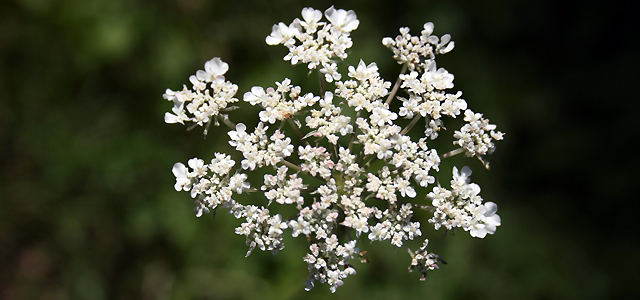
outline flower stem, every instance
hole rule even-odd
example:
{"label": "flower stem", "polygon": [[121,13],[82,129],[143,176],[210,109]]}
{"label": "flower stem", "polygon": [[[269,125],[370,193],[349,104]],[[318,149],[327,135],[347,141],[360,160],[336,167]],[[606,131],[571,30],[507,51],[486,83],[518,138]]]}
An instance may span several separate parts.
{"label": "flower stem", "polygon": [[454,150],[453,150],[449,152],[445,153],[440,156],[442,158],[446,158],[451,157],[464,152],[465,150],[463,148],[459,148]]}
{"label": "flower stem", "polygon": [[286,219],[286,221],[290,221],[295,219],[299,216],[299,212],[295,214]]}
{"label": "flower stem", "polygon": [[322,73],[318,70],[319,83],[320,85],[321,92],[320,96],[323,97],[324,97],[325,91],[325,82]]}
{"label": "flower stem", "polygon": [[309,142],[305,139],[303,139],[303,136],[299,129],[291,118],[289,118],[288,121],[291,127],[292,127],[296,134],[302,142],[303,142],[307,145],[309,145]]}
{"label": "flower stem", "polygon": [[232,129],[236,130],[236,124],[235,124],[229,120],[228,115],[221,115],[220,119],[222,119],[223,123],[228,126]]}
{"label": "flower stem", "polygon": [[[358,128],[356,123],[354,120],[353,132],[352,130],[351,137],[348,148],[350,153],[351,153],[353,144],[355,140],[355,135]],[[360,109],[359,111],[358,110],[354,119],[355,120],[357,120],[359,118],[360,114]]]}
{"label": "flower stem", "polygon": [[[302,172],[303,172],[301,168],[301,167],[298,166],[284,159],[282,159],[281,162],[288,167],[297,171]],[[306,173],[305,171],[304,173]]]}
{"label": "flower stem", "polygon": [[406,246],[406,248],[408,252],[412,259],[413,257],[414,259],[414,255],[415,256],[413,252],[410,248],[411,247]]}
{"label": "flower stem", "polygon": [[[388,106],[395,96],[400,86],[401,81],[400,77],[398,77],[392,90],[387,99],[385,103]],[[407,69],[407,65],[405,63],[399,75],[401,75],[405,73]]]}
{"label": "flower stem", "polygon": [[418,121],[421,117],[420,113],[419,115],[418,113],[412,120],[400,133],[401,135],[405,135]]}
{"label": "flower stem", "polygon": [[487,170],[491,169],[490,168],[489,162],[484,160],[482,156],[477,155],[477,157]]}

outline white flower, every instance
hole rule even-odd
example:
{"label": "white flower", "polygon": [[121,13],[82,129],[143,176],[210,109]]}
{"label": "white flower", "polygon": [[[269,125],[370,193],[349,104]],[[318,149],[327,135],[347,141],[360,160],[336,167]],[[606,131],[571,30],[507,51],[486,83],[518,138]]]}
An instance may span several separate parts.
{"label": "white flower", "polygon": [[325,74],[325,80],[330,83],[334,81],[335,80],[340,80],[342,75],[337,71],[337,65],[336,63],[333,63],[329,64],[323,64],[323,68],[319,70],[321,71],[320,72]]}
{"label": "white flower", "polygon": [[[189,81],[192,83],[193,87],[194,90],[199,91],[205,90],[207,86],[205,82],[201,81],[196,75],[192,75],[189,77]],[[205,65],[206,67],[206,62]]]}
{"label": "white flower", "polygon": [[475,237],[484,238],[488,234],[494,234],[496,230],[496,227],[501,225],[501,221],[500,216],[496,214],[497,210],[497,205],[492,202],[486,202],[483,206],[478,209],[482,212],[482,217],[481,222],[478,222],[478,224],[470,230],[471,236]]}
{"label": "white flower", "polygon": [[413,187],[410,186],[410,182],[407,180],[402,178],[398,178],[396,183],[396,187],[403,197],[406,197],[415,198],[417,194]]}
{"label": "white flower", "polygon": [[197,79],[202,80],[200,81],[210,82],[221,79],[224,80],[223,75],[228,71],[229,67],[227,63],[221,61],[221,58],[216,57],[211,60],[206,62],[204,71],[198,70],[196,74]]}
{"label": "white flower", "polygon": [[403,82],[401,86],[403,88],[408,88],[409,91],[415,94],[421,94],[425,92],[427,88],[425,83],[424,83],[420,80],[418,80],[418,77],[419,73],[415,71],[411,71],[410,74],[402,74],[399,76],[402,81],[403,79]]}
{"label": "white flower", "polygon": [[230,145],[235,147],[239,144],[244,144],[247,139],[250,136],[245,132],[246,128],[245,124],[241,123],[237,123],[239,124],[236,124],[236,130],[234,131],[230,131],[227,133],[231,139],[229,142]]}
{"label": "white flower", "polygon": [[250,183],[246,182],[247,178],[247,174],[235,174],[235,175],[231,177],[229,186],[231,190],[235,190],[238,194],[242,194],[242,193],[250,188]]}
{"label": "white flower", "polygon": [[348,76],[358,80],[363,81],[371,78],[378,75],[378,69],[377,65],[374,61],[367,66],[362,59],[359,63],[357,67],[349,66],[348,69],[349,71]]}
{"label": "white flower", "polygon": [[193,169],[192,173],[190,173],[194,176],[200,177],[204,176],[207,172],[207,166],[202,159],[195,158],[191,158],[188,162],[189,167]]}
{"label": "white flower", "polygon": [[[471,182],[471,169],[453,167],[449,188],[439,184],[445,180],[437,173],[442,159],[461,153],[479,158],[485,164],[483,156],[492,152],[495,147],[493,141],[503,139],[503,134],[479,114],[469,110],[461,92],[447,92],[453,87],[454,75],[436,66],[435,57],[454,48],[450,35],[434,36],[432,23],[425,23],[420,36],[409,35],[409,28],[401,28],[398,37],[382,39],[403,69],[395,85],[381,77],[376,63],[359,60],[357,65],[342,66],[353,43],[349,34],[360,25],[355,12],[332,7],[323,12],[309,7],[302,9],[302,17],[291,22],[275,24],[265,40],[268,45],[284,45],[288,51],[284,59],[292,64],[306,64],[310,73],[319,72],[320,88],[296,86],[286,77],[271,87],[254,86],[243,94],[243,101],[257,107],[258,124],[246,124],[248,115],[232,113],[238,87],[223,77],[230,67],[217,57],[206,62],[204,68],[188,78],[191,85],[175,91],[167,89],[162,98],[173,103],[172,111],[165,113],[165,123],[205,126],[205,133],[211,124],[229,126],[228,142],[237,154],[214,153],[210,162],[197,158],[173,165],[172,171],[176,179],[174,187],[177,191],[188,191],[194,200],[196,217],[222,208],[241,221],[235,232],[245,237],[248,255],[256,249],[275,253],[284,249],[284,234],[309,242],[309,252],[303,258],[309,271],[305,290],[311,289],[317,282],[329,285],[331,292],[335,292],[348,276],[356,274],[353,259],[366,260],[365,252],[356,247],[356,241],[389,243],[395,247],[406,247],[411,257],[410,270],[419,270],[423,281],[427,272],[438,268],[439,257],[427,251],[427,238],[417,250],[408,242],[421,236],[424,223],[419,222],[424,213],[433,213],[428,222],[436,229],[468,231],[471,236],[481,238],[494,233],[501,222],[495,202],[483,202],[480,185]],[[457,148],[440,156],[432,140],[444,134],[452,134],[443,125],[462,114],[465,124],[453,134]],[[424,137],[413,138],[414,126],[425,126]],[[249,183],[249,177],[263,179],[261,186],[252,188]],[[306,90],[322,90],[324,95],[316,96]],[[420,218],[413,218],[414,209],[421,209]],[[246,197],[235,197],[243,193],[253,193]],[[422,200],[427,188],[427,204]]]}
{"label": "white flower", "polygon": [[466,150],[465,154],[468,156],[483,156],[487,154],[491,154],[495,149],[495,145],[492,140],[499,140],[503,139],[503,133],[495,130],[497,125],[489,124],[489,120],[483,118],[482,114],[476,113],[466,108],[464,120],[467,122],[460,130],[454,132],[454,138],[458,139],[453,143],[459,146]]}
{"label": "white flower", "polygon": [[352,31],[356,29],[359,25],[359,21],[354,11],[350,9],[348,12],[342,9],[337,10],[332,6],[325,11],[325,15],[328,20],[335,26],[342,31],[347,33]]}
{"label": "white flower", "polygon": [[265,110],[260,112],[259,115],[261,121],[266,123],[267,122],[271,123],[269,124],[274,124],[276,120],[277,113],[278,112],[270,107],[267,107]]}
{"label": "white flower", "polygon": [[237,86],[228,81],[225,81],[223,75],[228,69],[228,65],[220,60],[220,58],[214,58],[205,63],[205,71],[199,70],[196,75],[189,76],[189,80],[193,85],[193,90],[188,90],[185,84],[182,91],[173,91],[168,88],[163,96],[163,98],[174,102],[173,113],[165,113],[165,122],[185,124],[185,122],[192,122],[200,126],[206,126],[204,133],[206,135],[210,124],[219,125],[218,120],[229,118],[224,113],[234,108],[228,108],[228,104],[239,101],[235,98],[233,98],[237,91]]}
{"label": "white flower", "polygon": [[322,12],[319,10],[314,9],[310,7],[307,7],[302,9],[302,14],[304,21],[299,22],[307,31],[307,33],[311,34],[315,33],[319,24],[318,23],[322,17]]}
{"label": "white flower", "polygon": [[259,86],[255,86],[253,87],[252,87],[251,91],[245,93],[243,97],[243,100],[250,103],[252,105],[260,104],[262,101],[266,94],[265,93],[264,88],[263,88]]}
{"label": "white flower", "polygon": [[462,168],[461,172],[458,171],[457,167],[453,166],[453,181],[457,182],[461,184],[464,184],[469,182],[469,178],[472,173],[472,171],[470,167],[466,166]]}
{"label": "white flower", "polygon": [[298,20],[293,22],[288,26],[281,22],[277,25],[273,25],[271,34],[266,38],[266,43],[270,45],[277,45],[283,43],[287,43],[291,41],[296,35],[300,34],[301,28]]}
{"label": "white flower", "polygon": [[371,117],[372,124],[377,124],[378,126],[382,126],[387,123],[389,124],[393,124],[393,120],[397,119],[397,114],[385,108],[381,107],[377,107],[373,109],[373,111]]}
{"label": "white flower", "polygon": [[189,176],[187,174],[187,169],[184,164],[180,163],[175,163],[172,169],[173,174],[176,178],[176,183],[174,187],[175,187],[176,191],[182,191],[180,190],[189,191],[191,188],[191,180]]}
{"label": "white flower", "polygon": [[184,121],[188,121],[190,119],[189,118],[183,108],[182,104],[179,105],[181,106],[175,106],[171,109],[175,114],[176,115],[166,112],[164,118],[165,122],[169,124],[176,123],[184,124]]}
{"label": "white flower", "polygon": [[341,279],[340,272],[338,271],[333,271],[333,270],[327,272],[327,278],[328,278],[327,282],[330,286],[330,289],[333,294],[336,290],[336,288],[342,285],[343,285],[343,281]]}
{"label": "white flower", "polygon": [[423,83],[427,85],[429,90],[442,90],[449,89],[454,87],[453,82],[454,78],[453,74],[450,74],[446,69],[442,68],[436,70],[436,65],[435,61],[431,61],[427,66],[428,71],[423,74],[421,80]]}
{"label": "white flower", "polygon": [[427,37],[429,37],[433,32],[434,28],[434,24],[432,22],[428,22],[424,24],[423,27],[424,28],[422,32],[421,31],[422,36]]}

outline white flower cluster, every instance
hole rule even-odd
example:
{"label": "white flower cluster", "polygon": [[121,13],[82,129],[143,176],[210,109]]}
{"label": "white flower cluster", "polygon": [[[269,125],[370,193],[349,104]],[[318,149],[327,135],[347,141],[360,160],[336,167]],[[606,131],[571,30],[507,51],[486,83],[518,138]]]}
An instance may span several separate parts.
{"label": "white flower cluster", "polygon": [[[376,63],[365,64],[361,59],[357,67],[349,66],[348,71],[348,76],[354,79],[336,82],[336,94],[340,97],[346,100],[349,106],[354,107],[357,112],[364,109],[368,112],[372,112],[375,108],[384,109],[389,108],[382,104],[379,100],[388,95],[388,90],[392,84],[380,78]],[[396,119],[397,115],[392,118]]]}
{"label": "white flower cluster", "polygon": [[[301,88],[298,86],[291,86],[291,79],[285,78],[281,83],[276,81],[277,89],[270,87],[266,89],[259,86],[254,86],[250,91],[245,93],[243,97],[244,101],[248,102],[252,105],[261,105],[265,110],[260,112],[259,116],[262,122],[267,122],[273,125],[276,121],[280,121],[288,119],[293,115],[297,113],[304,108],[314,105],[320,98],[310,93],[300,97]],[[288,95],[289,100],[286,99]]]}
{"label": "white flower cluster", "polygon": [[[308,265],[307,291],[318,282],[328,284],[333,293],[345,278],[356,273],[352,259],[368,260],[355,244],[385,241],[396,247],[406,247],[411,257],[410,270],[417,269],[425,279],[426,271],[437,269],[444,260],[427,251],[428,239],[419,239],[426,230],[420,220],[428,219],[436,230],[443,226],[449,231],[461,227],[475,237],[483,238],[488,234],[493,234],[500,223],[496,204],[481,200],[479,186],[469,182],[470,168],[465,166],[460,174],[455,166],[450,191],[435,184],[441,160],[462,153],[480,158],[492,152],[495,147],[493,140],[502,140],[502,134],[481,115],[470,111],[460,92],[453,94],[445,92],[453,87],[454,76],[442,68],[436,69],[435,54],[447,53],[454,47],[448,34],[440,38],[432,36],[433,24],[427,22],[420,37],[410,36],[406,27],[396,39],[385,38],[382,43],[393,50],[394,56],[404,67],[395,85],[381,78],[376,64],[360,60],[356,66],[346,65],[347,77],[344,82],[334,58],[346,59],[352,43],[349,34],[360,25],[354,12],[330,7],[324,14],[328,22],[321,21],[323,13],[311,8],[302,9],[303,20],[296,19],[291,25],[277,24],[265,41],[271,45],[283,44],[290,52],[285,58],[293,64],[304,63],[321,76],[320,96],[307,92],[287,78],[272,87],[255,86],[243,94],[244,102],[262,108],[255,126],[232,122],[228,115],[238,87],[223,78],[229,66],[217,57],[206,63],[205,69],[190,78],[194,90],[167,91],[164,98],[174,101],[173,113],[165,115],[166,123],[183,123],[188,121],[201,125],[222,122],[230,127],[228,144],[239,152],[237,161],[227,154],[217,153],[209,165],[196,158],[189,160],[188,167],[181,163],[174,164],[177,191],[189,191],[196,202],[197,217],[223,206],[235,217],[244,221],[234,232],[247,237],[248,255],[255,249],[276,252],[285,248],[286,231],[294,238],[302,236],[309,242],[309,252],[303,259]],[[447,120],[462,115],[467,123],[454,134],[456,148],[443,154],[428,145],[441,134]],[[259,193],[265,197],[253,197],[252,204],[262,200],[263,206],[243,204],[233,194]],[[425,136],[414,140],[408,132],[421,120],[426,126]],[[296,213],[285,218],[271,212],[279,209]],[[403,103],[397,111],[391,109],[393,99]],[[249,180],[259,183],[260,188],[251,188]],[[413,243],[423,246],[411,251]]]}
{"label": "white flower cluster", "polygon": [[481,113],[475,113],[470,110],[466,110],[464,119],[467,123],[459,131],[455,131],[454,138],[459,139],[453,143],[458,145],[464,149],[467,156],[482,156],[493,153],[495,146],[493,140],[503,140],[503,133],[495,130],[497,125],[489,124],[489,120],[483,118]]}
{"label": "white flower cluster", "polygon": [[339,244],[337,236],[335,234],[330,237],[325,239],[325,242],[311,244],[309,248],[312,251],[304,257],[304,261],[308,264],[308,268],[310,273],[308,279],[305,283],[307,292],[313,288],[316,280],[322,283],[327,283],[330,287],[331,292],[335,292],[337,287],[343,285],[343,279],[350,275],[356,274],[356,270],[349,264],[348,259],[353,259],[355,255],[359,255],[359,250],[355,246],[356,241],[352,240],[342,245]]}
{"label": "white flower cluster", "polygon": [[302,13],[303,21],[297,18],[288,26],[281,22],[273,27],[272,32],[266,39],[266,43],[270,45],[284,44],[290,51],[284,58],[294,65],[301,63],[307,64],[310,70],[321,67],[320,72],[325,75],[326,82],[330,82],[341,79],[341,75],[337,70],[337,62],[330,60],[336,57],[342,59],[347,57],[346,50],[352,46],[352,41],[349,33],[358,27],[359,22],[354,11],[336,10],[331,6],[324,14],[329,23],[320,21],[323,15],[321,11],[310,8],[303,8]]}
{"label": "white flower cluster", "polygon": [[497,210],[497,205],[492,202],[487,202],[483,204],[482,199],[479,195],[480,191],[480,187],[474,183],[470,183],[470,176],[472,172],[470,168],[465,166],[459,174],[457,167],[453,167],[453,178],[451,181],[451,191],[441,187],[434,187],[433,191],[427,195],[432,200],[432,204],[435,208],[434,215],[429,221],[437,229],[444,226],[448,231],[460,227],[470,232],[471,236],[483,238],[488,234],[494,234],[496,230],[496,226],[500,226],[501,222],[500,217],[495,214]]}
{"label": "white flower cluster", "polygon": [[246,127],[242,122],[236,125],[235,131],[229,131],[228,134],[231,138],[230,145],[235,146],[238,151],[242,152],[245,158],[241,163],[243,169],[248,169],[253,170],[268,165],[273,166],[282,161],[283,158],[291,155],[293,150],[293,146],[290,138],[285,136],[280,130],[276,130],[269,139],[266,134],[269,127],[260,122],[252,134],[245,133]]}
{"label": "white flower cluster", "polygon": [[467,104],[465,100],[461,99],[462,93],[450,94],[443,91],[447,89],[453,88],[453,80],[454,76],[442,68],[436,70],[436,65],[433,61],[421,75],[416,71],[412,71],[406,75],[399,75],[402,82],[401,88],[407,88],[409,96],[408,100],[403,98],[403,106],[400,110],[400,115],[406,118],[413,118],[417,113],[423,117],[429,116],[434,120],[440,119],[442,115],[447,115],[454,118],[467,108]]}
{"label": "white flower cluster", "polygon": [[169,101],[173,101],[174,105],[172,109],[172,113],[167,112],[164,119],[166,123],[175,123],[194,122],[193,126],[197,125],[202,126],[206,124],[205,135],[212,119],[216,122],[218,117],[227,118],[226,114],[220,114],[231,110],[235,107],[228,107],[229,104],[239,101],[234,97],[238,89],[237,85],[225,80],[224,74],[228,71],[228,64],[223,62],[217,57],[205,63],[205,70],[198,70],[196,74],[189,77],[189,80],[194,88],[189,90],[185,84],[182,91],[174,91],[167,89],[163,97]]}
{"label": "white flower cluster", "polygon": [[391,49],[394,53],[394,57],[399,63],[407,66],[409,70],[422,69],[426,69],[426,66],[435,58],[435,54],[444,54],[450,52],[454,47],[454,43],[448,33],[439,38],[436,36],[432,35],[434,28],[434,24],[430,22],[425,23],[420,37],[409,35],[410,28],[404,27],[400,28],[400,34],[395,39],[387,37],[382,40],[383,45]]}
{"label": "white flower cluster", "polygon": [[418,269],[422,276],[419,280],[424,281],[427,275],[427,270],[434,270],[440,267],[436,264],[439,262],[446,264],[447,263],[436,254],[427,252],[428,240],[425,240],[422,246],[414,253],[409,249],[409,253],[412,259],[411,261],[411,265],[409,268],[409,272],[412,272],[414,268]]}
{"label": "white flower cluster", "polygon": [[397,247],[402,247],[403,243],[403,240],[412,240],[416,237],[421,236],[420,226],[420,222],[411,222],[410,220],[413,214],[412,205],[408,203],[409,204],[404,204],[397,210],[385,210],[384,212],[376,214],[376,219],[381,220],[375,225],[370,228],[371,232],[368,236],[370,241],[376,241],[391,240],[391,244]]}
{"label": "white flower cluster", "polygon": [[245,235],[247,238],[246,242],[249,249],[245,256],[249,256],[256,246],[263,251],[272,251],[275,255],[278,250],[284,249],[283,236],[283,230],[287,228],[286,222],[282,222],[281,216],[277,214],[272,216],[267,208],[250,205],[246,206],[236,205],[230,210],[237,218],[243,217],[247,220],[235,229],[236,234],[241,235]]}
{"label": "white flower cluster", "polygon": [[301,195],[301,191],[304,187],[302,179],[295,174],[287,175],[289,169],[285,166],[280,166],[277,170],[277,175],[266,174],[264,177],[264,184],[261,188],[261,190],[266,191],[265,196],[270,202],[275,200],[279,204],[295,204],[300,208],[304,203],[304,199]]}
{"label": "white flower cluster", "polygon": [[230,177],[230,170],[236,163],[230,156],[219,153],[215,153],[215,158],[211,160],[211,164],[205,164],[203,160],[196,158],[190,159],[188,162],[189,170],[183,163],[178,163],[174,164],[172,171],[176,179],[175,189],[178,191],[190,191],[191,197],[196,199],[196,214],[199,218],[204,212],[208,214],[210,209],[214,209],[219,205],[226,205],[233,201],[231,197],[234,191],[240,194],[249,188],[249,183],[246,182],[247,174],[237,173]]}

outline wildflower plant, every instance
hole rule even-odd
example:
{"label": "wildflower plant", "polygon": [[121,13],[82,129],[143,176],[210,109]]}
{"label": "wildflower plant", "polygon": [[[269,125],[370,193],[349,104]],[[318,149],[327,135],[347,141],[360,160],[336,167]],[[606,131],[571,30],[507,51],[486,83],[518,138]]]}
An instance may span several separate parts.
{"label": "wildflower plant", "polygon": [[[224,79],[230,66],[217,57],[205,63],[204,68],[189,78],[191,86],[178,91],[167,90],[163,98],[173,102],[172,112],[165,113],[165,122],[204,127],[205,136],[211,124],[229,126],[228,143],[240,153],[234,157],[224,153],[215,153],[209,164],[197,157],[173,166],[177,191],[187,191],[195,201],[196,217],[222,208],[243,222],[235,230],[236,234],[246,236],[247,256],[256,249],[276,253],[285,248],[284,235],[307,239],[310,251],[302,258],[308,265],[307,291],[318,282],[328,284],[333,293],[345,278],[356,273],[353,260],[367,261],[365,246],[375,241],[388,242],[397,248],[405,247],[410,255],[409,271],[419,270],[422,280],[444,260],[427,250],[429,240],[422,238],[424,226],[418,219],[428,219],[428,224],[436,230],[454,231],[460,228],[478,239],[495,232],[500,223],[495,202],[483,202],[478,185],[470,182],[471,168],[454,168],[449,187],[442,186],[436,178],[442,159],[458,154],[477,158],[488,168],[485,156],[495,151],[494,141],[503,139],[503,134],[481,114],[469,110],[461,92],[452,93],[454,75],[443,68],[436,68],[436,56],[447,53],[455,47],[449,35],[435,36],[433,23],[426,23],[419,36],[411,36],[408,28],[401,28],[398,37],[382,39],[382,44],[391,50],[402,70],[394,85],[380,77],[376,63],[360,61],[356,66],[344,63],[353,44],[350,33],[360,25],[355,12],[331,7],[324,12],[310,8],[302,9],[302,19],[274,25],[265,43],[285,46],[289,53],[283,58],[293,65],[304,64],[320,78],[320,94],[315,94],[285,78],[270,87],[253,86],[241,96],[243,101],[261,108],[257,124],[232,123],[232,115],[238,101],[238,86]],[[443,132],[445,122],[462,117],[465,124],[453,133],[454,140],[452,150],[442,153],[428,145]],[[415,141],[407,134],[419,121],[425,124],[424,136]],[[238,203],[234,194],[251,193],[260,205]],[[262,186],[251,186],[247,179],[263,168]],[[279,213],[287,205],[298,213],[283,218]],[[422,240],[418,249],[410,249],[407,240]],[[391,101],[400,101],[399,110],[393,111],[390,107]]]}

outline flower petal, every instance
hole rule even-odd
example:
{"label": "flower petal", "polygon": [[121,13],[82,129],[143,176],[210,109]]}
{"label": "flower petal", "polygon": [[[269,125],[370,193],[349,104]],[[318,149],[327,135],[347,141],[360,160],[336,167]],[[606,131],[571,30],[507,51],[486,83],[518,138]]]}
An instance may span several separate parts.
{"label": "flower petal", "polygon": [[176,115],[166,112],[164,118],[165,123],[170,124],[179,123],[184,124],[182,120]]}
{"label": "flower petal", "polygon": [[186,177],[187,169],[185,165],[182,163],[179,162],[173,165],[172,171],[175,177],[180,178],[184,177],[185,179]]}
{"label": "flower petal", "polygon": [[216,57],[211,60],[206,62],[205,65],[205,71],[215,77],[216,76],[223,75],[228,71],[229,67],[227,63],[223,62],[220,58]]}
{"label": "flower petal", "polygon": [[485,216],[489,217],[495,215],[495,214],[497,211],[497,205],[493,202],[487,202],[484,204],[487,210],[485,214]]}

